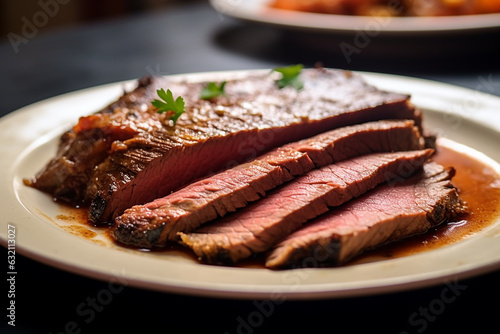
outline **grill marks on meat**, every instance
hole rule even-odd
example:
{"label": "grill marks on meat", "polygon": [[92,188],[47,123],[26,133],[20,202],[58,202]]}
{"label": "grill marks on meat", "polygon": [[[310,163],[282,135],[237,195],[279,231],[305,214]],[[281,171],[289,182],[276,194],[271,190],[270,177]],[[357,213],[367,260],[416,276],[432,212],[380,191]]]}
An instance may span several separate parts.
{"label": "grill marks on meat", "polygon": [[234,263],[240,260],[268,250],[278,241],[298,228],[306,222],[328,211],[329,207],[335,207],[361,195],[379,184],[397,177],[406,177],[420,168],[433,152],[433,150],[424,150],[390,153],[379,153],[362,156],[314,170],[271,192],[266,198],[218,221],[204,226],[192,233],[180,233],[183,243],[192,249],[201,260],[210,263]]}
{"label": "grill marks on meat", "polygon": [[[153,160],[141,160],[141,154],[134,154],[135,148],[111,156],[101,165],[91,181],[89,198],[99,206],[91,206],[91,220],[95,222],[106,221],[115,218],[133,205],[146,203],[178,189],[192,181],[233,164],[249,160],[274,147],[338,127],[358,123],[362,120],[393,118],[415,119],[419,124],[419,113],[405,101],[406,97],[384,93],[369,88],[366,95],[361,96],[357,90],[365,86],[356,79],[346,77],[344,73],[314,70],[304,73],[305,88],[299,92],[293,89],[278,90],[273,80],[269,76],[238,81],[228,82],[225,87],[228,98],[215,101],[197,101],[188,106],[187,112],[179,120],[174,133],[164,136],[161,132],[154,136],[162,144],[148,149],[158,154]],[[335,98],[339,93],[346,94],[351,105],[346,106]],[[139,166],[132,171],[127,165]],[[116,176],[116,171],[125,176],[120,178]],[[151,139],[144,140],[147,146]]]}
{"label": "grill marks on meat", "polygon": [[[64,135],[56,158],[30,182],[32,186],[50,193],[56,198],[79,204],[90,204],[90,221],[96,224],[108,222],[133,205],[146,203],[163,196],[207,174],[253,158],[275,147],[339,127],[383,119],[412,119],[421,128],[421,113],[409,103],[406,95],[383,92],[365,83],[361,77],[350,72],[322,69],[311,69],[302,71],[304,89],[297,91],[290,87],[277,89],[273,75],[261,75],[227,82],[225,89],[227,96],[205,101],[197,99],[204,83],[177,83],[160,79],[143,80],[135,91],[126,94],[119,100],[95,115],[96,119],[81,119],[76,128]],[[161,115],[156,114],[149,104],[154,98],[158,87],[171,89],[175,96],[182,96],[186,101],[186,113],[181,116],[175,127],[166,125]]]}
{"label": "grill marks on meat", "polygon": [[113,113],[103,113],[82,117],[72,129],[62,135],[56,155],[47,165],[29,181],[30,185],[38,189],[52,194],[55,199],[77,204],[82,204],[85,195],[85,191],[96,165],[106,158],[112,148],[113,143],[126,140],[135,136],[141,131],[155,127],[160,127],[154,114],[144,113],[140,115],[142,128],[135,126],[137,117],[134,113],[117,112]]}
{"label": "grill marks on meat", "polygon": [[457,191],[450,181],[454,173],[454,169],[446,169],[435,163],[427,163],[421,172],[401,183],[382,185],[363,196],[310,222],[302,228],[289,235],[276,246],[267,257],[266,266],[270,268],[303,267],[312,267],[338,265],[344,263],[365,250],[378,246],[386,242],[425,232],[432,227],[447,221],[463,210]]}
{"label": "grill marks on meat", "polygon": [[412,120],[371,122],[329,131],[311,138],[283,146],[268,153],[251,162],[246,163],[191,184],[174,193],[144,205],[138,205],[126,210],[124,214],[118,217],[111,234],[117,241],[131,246],[152,248],[164,246],[169,241],[178,241],[178,232],[190,232],[204,223],[225,215],[261,198],[268,191],[284,183],[317,167],[322,167],[332,163],[368,153],[423,149],[423,140]]}
{"label": "grill marks on meat", "polygon": [[64,133],[61,137],[56,155],[50,162],[31,179],[24,182],[42,191],[52,194],[56,200],[78,205],[90,203],[88,186],[100,164],[115,152],[127,149],[126,145],[152,131],[159,131],[163,127],[161,116],[147,106],[153,98],[153,93],[158,83],[150,77],[139,80],[138,86],[133,92],[124,94],[120,99],[94,114],[80,118],[78,123],[70,130]]}

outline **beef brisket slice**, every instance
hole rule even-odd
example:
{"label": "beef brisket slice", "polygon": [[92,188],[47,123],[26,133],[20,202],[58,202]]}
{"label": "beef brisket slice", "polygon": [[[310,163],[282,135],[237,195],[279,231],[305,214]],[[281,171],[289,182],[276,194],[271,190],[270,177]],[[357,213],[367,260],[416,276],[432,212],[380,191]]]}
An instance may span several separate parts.
{"label": "beef brisket slice", "polygon": [[[92,153],[94,145],[101,141],[103,145],[91,163],[84,157],[78,157],[78,150],[70,150],[77,156],[67,156],[68,150],[61,151],[52,167],[37,176],[32,183],[35,187],[45,184],[41,189],[52,193],[56,197],[62,194],[77,201],[90,204],[89,220],[96,224],[110,222],[128,208],[137,204],[143,204],[166,195],[203,176],[251,159],[275,147],[339,127],[382,119],[414,119],[417,126],[421,127],[421,113],[408,102],[408,96],[381,91],[365,83],[360,76],[346,71],[322,69],[308,69],[301,73],[305,88],[299,91],[291,87],[277,88],[274,76],[267,74],[229,81],[225,86],[225,95],[209,100],[199,100],[199,94],[205,83],[175,83],[158,79],[143,82],[136,92],[125,94],[123,98],[94,116],[99,118],[88,126],[77,126],[76,135],[65,143],[65,147],[73,147],[72,141],[81,139]],[[153,100],[158,87],[170,89],[175,97],[182,96],[186,101],[186,111],[178,120],[175,126],[170,125],[153,109],[148,101]],[[68,183],[66,179],[79,181]]]}
{"label": "beef brisket slice", "polygon": [[192,249],[201,260],[210,263],[233,263],[257,253],[265,252],[278,241],[298,228],[307,221],[327,212],[329,207],[335,207],[361,195],[381,183],[397,177],[407,176],[420,168],[434,150],[424,150],[388,153],[379,153],[362,156],[316,169],[273,191],[266,197],[233,214],[211,224],[206,224],[192,233],[180,233],[183,243]]}
{"label": "beef brisket slice", "polygon": [[[165,246],[168,241],[174,241],[178,239],[177,231],[191,231],[206,222],[217,218],[244,206],[249,202],[255,201],[262,197],[267,191],[284,183],[292,178],[288,169],[278,165],[273,165],[265,161],[256,160],[217,174],[193,183],[180,190],[169,195],[144,205],[137,205],[129,209],[125,210],[124,214],[116,218],[116,223],[111,232],[112,237],[119,242],[130,246],[148,248]],[[296,170],[301,166],[304,173],[314,168],[314,165],[305,153],[295,152],[299,154],[287,154],[287,159],[297,163]]]}
{"label": "beef brisket slice", "polygon": [[116,218],[116,223],[111,233],[114,239],[130,246],[151,248],[164,246],[169,241],[177,241],[179,232],[190,232],[202,224],[232,212],[262,197],[266,192],[288,181],[293,177],[304,174],[315,167],[322,167],[328,164],[368,153],[423,149],[423,140],[412,120],[372,122],[335,129],[308,139],[282,146],[250,162],[214,175],[189,185],[167,196],[143,205],[138,205],[126,210],[123,215]]}
{"label": "beef brisket slice", "polygon": [[189,92],[196,91],[196,85],[181,84],[164,79],[147,77],[138,81],[138,86],[131,92],[125,93],[117,100],[96,113],[81,117],[76,125],[62,135],[59,144],[55,157],[31,179],[24,181],[29,185],[52,195],[56,200],[78,205],[86,205],[92,200],[88,198],[88,186],[96,170],[96,166],[100,164],[116,151],[123,151],[127,143],[137,138],[142,138],[146,132],[164,131],[163,117],[151,108],[151,101],[156,97],[156,89],[166,86],[170,87],[184,97],[189,103],[199,98]]}
{"label": "beef brisket slice", "polygon": [[386,184],[378,187],[363,196],[348,203],[312,221],[288,236],[275,247],[267,257],[266,266],[270,268],[331,266],[342,264],[365,250],[378,246],[386,242],[425,232],[430,228],[451,219],[463,209],[457,191],[450,181],[454,173],[454,169],[445,169],[440,165],[431,162],[424,165],[424,170],[401,183]]}
{"label": "beef brisket slice", "polygon": [[259,157],[255,160],[195,182],[167,196],[143,205],[138,205],[126,210],[123,215],[116,218],[116,223],[112,230],[111,234],[114,239],[130,246],[151,248],[164,246],[169,241],[178,241],[178,232],[190,232],[204,223],[226,215],[264,196],[266,192],[290,180],[311,170],[315,167],[320,167],[352,157],[375,152],[386,152],[419,149],[423,149],[423,140],[412,120],[372,122],[335,129],[308,139],[286,145]]}

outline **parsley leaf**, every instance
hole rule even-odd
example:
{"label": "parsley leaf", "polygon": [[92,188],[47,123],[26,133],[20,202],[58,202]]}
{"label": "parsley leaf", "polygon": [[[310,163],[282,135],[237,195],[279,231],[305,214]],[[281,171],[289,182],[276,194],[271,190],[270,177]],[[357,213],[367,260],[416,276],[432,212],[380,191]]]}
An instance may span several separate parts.
{"label": "parsley leaf", "polygon": [[276,68],[273,70],[282,74],[282,78],[276,81],[280,89],[285,87],[290,86],[298,90],[302,89],[304,84],[303,83],[299,76],[303,68],[303,64],[296,64],[298,65],[293,65],[286,67],[282,67]]}
{"label": "parsley leaf", "polygon": [[158,95],[163,101],[156,99],[151,104],[158,109],[157,111],[158,113],[171,112],[173,115],[169,118],[174,122],[174,126],[181,114],[185,112],[185,104],[184,99],[180,96],[174,101],[172,92],[168,89],[166,93],[164,89],[160,89],[156,91]]}
{"label": "parsley leaf", "polygon": [[202,90],[200,94],[200,98],[203,99],[210,99],[216,97],[220,95],[225,95],[224,88],[226,81],[225,81],[218,85],[213,82],[209,82]]}

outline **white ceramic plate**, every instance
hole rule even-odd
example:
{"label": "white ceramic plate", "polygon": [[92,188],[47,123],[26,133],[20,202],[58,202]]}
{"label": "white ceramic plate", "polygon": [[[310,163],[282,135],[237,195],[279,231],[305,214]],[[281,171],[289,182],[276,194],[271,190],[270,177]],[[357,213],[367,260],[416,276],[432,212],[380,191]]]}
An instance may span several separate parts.
{"label": "white ceramic plate", "polygon": [[[445,280],[468,277],[500,268],[500,220],[481,232],[460,242],[438,249],[406,257],[336,268],[275,271],[259,268],[232,268],[203,265],[180,253],[147,253],[115,246],[98,230],[91,229],[77,220],[69,219],[67,211],[53,202],[50,197],[23,185],[22,179],[33,175],[54,155],[59,135],[78,120],[79,116],[90,113],[106,105],[120,95],[124,87],[131,87],[131,81],[92,88],[56,97],[25,107],[0,119],[0,137],[3,143],[0,148],[0,187],[2,191],[0,233],[0,242],[6,246],[8,225],[16,226],[16,251],[36,260],[58,268],[98,279],[116,281],[133,286],[170,292],[209,296],[241,298],[271,298],[308,299],[380,293],[416,288],[441,283]],[[382,88],[412,94],[414,103],[424,108],[427,125],[437,130],[445,137],[457,140],[460,144],[444,139],[441,144],[450,146],[474,156],[500,173],[500,152],[497,147],[500,137],[500,98],[448,85],[403,77],[365,73],[365,79]],[[244,75],[247,71],[192,74],[177,77],[192,80],[214,80]],[[87,238],[69,232],[79,231],[87,231]]]}
{"label": "white ceramic plate", "polygon": [[213,7],[219,12],[225,15],[248,21],[259,23],[271,24],[290,28],[331,32],[351,32],[364,31],[389,34],[400,33],[424,33],[478,31],[486,29],[500,29],[500,14],[495,13],[489,14],[441,17],[394,17],[386,18],[378,17],[356,16],[339,15],[299,12],[269,8],[270,0],[210,0]]}

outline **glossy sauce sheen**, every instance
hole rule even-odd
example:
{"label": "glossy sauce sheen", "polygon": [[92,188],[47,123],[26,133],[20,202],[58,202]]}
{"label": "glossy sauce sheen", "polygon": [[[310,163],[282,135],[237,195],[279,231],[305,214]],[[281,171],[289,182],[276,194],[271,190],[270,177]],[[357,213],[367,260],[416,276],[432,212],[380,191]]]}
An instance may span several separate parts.
{"label": "glossy sauce sheen", "polygon": [[[438,248],[462,240],[479,232],[500,218],[500,177],[494,170],[480,162],[468,156],[445,147],[439,147],[432,159],[446,167],[451,166],[456,169],[456,173],[451,182],[458,188],[460,196],[467,205],[467,213],[460,215],[454,221],[446,223],[432,229],[425,234],[406,238],[400,241],[383,246],[365,253],[352,260],[349,264],[356,264],[377,261],[405,256]],[[85,220],[87,209],[73,209],[63,205],[63,213],[56,218],[63,220],[71,220],[75,223],[79,223],[80,227],[89,226]],[[151,252],[155,254],[174,254],[184,253],[183,255],[196,260],[195,256],[190,251],[179,245],[174,245],[166,249],[158,250],[136,250]],[[253,267],[264,268],[262,257],[243,261],[237,266],[244,267]],[[93,233],[85,228],[72,228],[69,232],[88,239],[93,237]]]}
{"label": "glossy sauce sheen", "polygon": [[350,263],[353,264],[400,257],[438,248],[462,240],[479,232],[500,218],[500,177],[494,170],[480,162],[466,155],[457,152],[445,147],[438,147],[437,153],[431,158],[436,162],[446,167],[453,166],[456,170],[456,175],[452,178],[452,182],[458,190],[461,198],[467,205],[466,213],[459,216],[453,221],[438,226],[421,235],[411,237],[376,249],[359,256]]}

